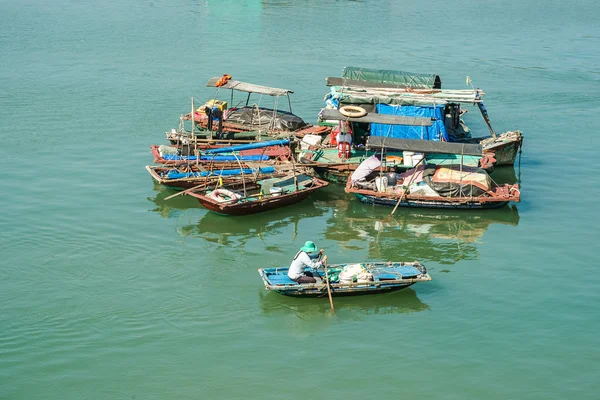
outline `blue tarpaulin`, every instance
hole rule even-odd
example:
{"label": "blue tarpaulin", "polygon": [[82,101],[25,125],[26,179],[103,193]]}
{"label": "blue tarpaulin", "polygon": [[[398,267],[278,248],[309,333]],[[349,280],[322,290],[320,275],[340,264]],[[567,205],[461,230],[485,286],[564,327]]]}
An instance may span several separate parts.
{"label": "blue tarpaulin", "polygon": [[[218,171],[211,171],[189,172],[183,173],[176,170],[170,170],[167,175],[167,179],[176,179],[197,177],[216,176],[221,176],[248,175],[255,173],[258,170],[254,169],[247,168],[242,170],[238,169]],[[274,167],[270,166],[266,167],[259,168],[261,174],[275,173]]]}
{"label": "blue tarpaulin", "polygon": [[[218,156],[201,156],[200,160],[208,161],[212,160],[217,162],[222,161],[238,161],[236,160],[245,161],[264,161],[269,160],[269,156],[265,155],[250,155],[246,156],[224,155]],[[169,154],[166,154],[162,156],[164,159],[169,161],[180,160],[184,160],[195,161],[197,157],[195,156],[181,156]]]}
{"label": "blue tarpaulin", "polygon": [[399,116],[433,118],[431,126],[418,126],[396,125],[381,124],[371,123],[371,136],[381,136],[394,138],[411,139],[420,139],[436,141],[440,141],[440,137],[443,137],[445,141],[450,141],[444,125],[444,106],[435,107],[429,106],[397,106],[382,104],[376,105],[377,113]]}
{"label": "blue tarpaulin", "polygon": [[287,140],[276,140],[261,142],[257,142],[246,144],[220,148],[206,150],[204,154],[208,154],[227,153],[237,151],[241,151],[245,150],[261,148],[265,147],[283,145],[288,145],[290,141],[286,139]]}

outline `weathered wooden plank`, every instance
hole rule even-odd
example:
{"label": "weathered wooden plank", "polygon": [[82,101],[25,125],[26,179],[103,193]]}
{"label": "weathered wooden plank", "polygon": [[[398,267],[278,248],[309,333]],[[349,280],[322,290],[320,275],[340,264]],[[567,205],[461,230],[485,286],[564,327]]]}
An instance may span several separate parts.
{"label": "weathered wooden plank", "polygon": [[410,117],[402,116],[397,116],[385,114],[368,113],[362,117],[353,118],[342,115],[338,110],[332,109],[323,109],[320,113],[320,118],[323,120],[333,120],[357,122],[368,123],[374,123],[394,125],[419,126],[431,126],[432,124],[431,118]]}

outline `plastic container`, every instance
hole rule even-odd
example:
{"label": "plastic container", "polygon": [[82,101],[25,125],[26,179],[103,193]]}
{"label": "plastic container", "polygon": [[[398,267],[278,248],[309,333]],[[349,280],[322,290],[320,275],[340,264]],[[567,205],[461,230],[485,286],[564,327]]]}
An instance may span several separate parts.
{"label": "plastic container", "polygon": [[421,153],[415,153],[412,157],[412,166],[416,166],[419,163],[424,159],[425,155]]}
{"label": "plastic container", "polygon": [[388,181],[388,180],[387,176],[383,176],[379,177],[376,177],[375,180],[375,185],[378,192],[383,192],[387,191]]}
{"label": "plastic container", "polygon": [[410,151],[403,151],[403,158],[404,166],[410,167],[414,166],[413,161],[413,157],[415,153]]}

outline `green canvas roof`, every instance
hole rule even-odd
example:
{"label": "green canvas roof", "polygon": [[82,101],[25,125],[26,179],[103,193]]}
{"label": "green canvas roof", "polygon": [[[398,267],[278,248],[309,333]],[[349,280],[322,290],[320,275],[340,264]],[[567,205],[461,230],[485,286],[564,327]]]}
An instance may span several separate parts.
{"label": "green canvas roof", "polygon": [[434,74],[411,73],[403,71],[374,69],[355,67],[345,67],[342,73],[342,78],[346,78],[351,80],[400,86],[405,87],[425,89],[441,89],[441,80],[439,76]]}

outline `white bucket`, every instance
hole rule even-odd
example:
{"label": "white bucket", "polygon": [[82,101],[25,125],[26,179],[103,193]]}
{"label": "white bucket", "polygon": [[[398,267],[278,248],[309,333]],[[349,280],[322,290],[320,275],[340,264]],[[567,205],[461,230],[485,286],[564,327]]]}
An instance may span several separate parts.
{"label": "white bucket", "polygon": [[410,167],[414,166],[413,161],[413,157],[415,153],[411,151],[403,151],[403,162],[404,166]]}
{"label": "white bucket", "polygon": [[378,192],[383,192],[387,191],[387,186],[388,180],[386,176],[381,176],[383,177],[376,177],[375,180],[375,185]]}
{"label": "white bucket", "polygon": [[415,166],[425,158],[424,154],[418,153],[417,153],[412,156],[412,165]]}

